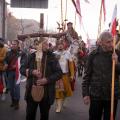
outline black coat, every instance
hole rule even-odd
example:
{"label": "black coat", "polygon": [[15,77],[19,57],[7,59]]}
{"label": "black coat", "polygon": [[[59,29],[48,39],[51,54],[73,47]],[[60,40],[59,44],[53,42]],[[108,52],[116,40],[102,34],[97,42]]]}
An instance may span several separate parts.
{"label": "black coat", "polygon": [[[53,104],[55,97],[55,85],[56,81],[60,79],[62,76],[62,72],[58,61],[55,57],[53,53],[48,51],[47,53],[43,53],[42,64],[42,68],[44,68],[45,60],[45,56],[47,55],[46,65],[45,76],[47,78],[48,82],[44,87],[45,91],[45,93],[44,97],[48,100],[49,104]],[[26,69],[29,69],[29,74],[27,79],[26,88],[25,99],[32,99],[31,92],[32,85],[34,84],[33,82],[38,79],[36,78],[32,75],[32,71],[37,68],[36,66],[35,57],[36,59],[36,54],[34,53],[30,54],[28,57],[28,58],[22,60],[24,61],[21,61],[21,66],[20,70],[21,74],[26,75]]]}
{"label": "black coat", "polygon": [[[98,47],[96,50],[92,51],[88,58],[85,70],[85,74],[83,78],[82,89],[83,98],[85,96],[89,96],[93,99],[110,100],[111,98],[111,92],[112,74],[112,52],[106,52],[102,51],[102,48]],[[119,97],[120,93],[119,74],[120,72],[120,64],[119,62],[116,66],[115,77],[115,98],[117,99]],[[118,51],[115,52],[118,54],[118,59],[120,63],[120,55]]]}
{"label": "black coat", "polygon": [[[26,56],[26,55],[23,51],[19,50],[15,51],[11,49],[12,50],[8,51],[4,60],[4,63],[8,65],[7,70],[8,71],[12,71],[10,70],[14,71],[17,69],[14,68],[13,70],[12,65],[15,65],[18,58],[19,57],[21,57],[21,60],[25,58]],[[12,63],[12,64],[11,65],[11,63]]]}

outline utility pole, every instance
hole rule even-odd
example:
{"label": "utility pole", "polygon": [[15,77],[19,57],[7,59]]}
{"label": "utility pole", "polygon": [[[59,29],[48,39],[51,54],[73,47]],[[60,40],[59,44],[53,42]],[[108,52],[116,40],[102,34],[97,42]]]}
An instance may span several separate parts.
{"label": "utility pole", "polygon": [[6,1],[4,0],[2,0],[2,38],[6,39],[5,38],[5,18],[6,8],[5,10],[6,5]]}

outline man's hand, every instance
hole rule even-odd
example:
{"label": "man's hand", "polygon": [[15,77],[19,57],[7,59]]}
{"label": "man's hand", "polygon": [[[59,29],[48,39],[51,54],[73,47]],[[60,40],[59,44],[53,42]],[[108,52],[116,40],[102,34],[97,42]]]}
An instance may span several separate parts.
{"label": "man's hand", "polygon": [[38,86],[44,85],[47,84],[48,80],[45,78],[41,78],[43,79],[38,79],[36,83]]}
{"label": "man's hand", "polygon": [[119,63],[118,62],[118,55],[114,52],[112,55],[112,60],[115,60],[115,64]]}
{"label": "man's hand", "polygon": [[86,96],[82,99],[84,100],[84,104],[88,105],[90,102],[90,97],[88,96]]}
{"label": "man's hand", "polygon": [[42,75],[40,71],[36,70],[33,70],[32,73],[33,75],[39,78],[41,78]]}

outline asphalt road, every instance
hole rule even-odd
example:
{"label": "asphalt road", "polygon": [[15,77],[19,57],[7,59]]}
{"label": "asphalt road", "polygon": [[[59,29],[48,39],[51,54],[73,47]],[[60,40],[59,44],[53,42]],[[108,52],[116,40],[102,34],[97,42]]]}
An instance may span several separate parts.
{"label": "asphalt road", "polygon": [[[66,99],[64,108],[63,108],[61,113],[55,113],[55,104],[51,107],[50,114],[50,119],[48,120],[88,120],[88,107],[90,107],[83,104],[83,100],[81,94],[81,83],[82,79],[78,79],[80,80],[76,81],[76,88],[73,96],[67,99]],[[24,94],[25,86],[25,82],[21,83],[21,96],[20,105],[20,109],[16,111],[12,108],[10,108],[10,96],[8,95],[6,96],[6,100],[4,101],[0,101],[0,120],[25,120],[25,116],[26,112],[25,110],[26,104],[24,100]],[[117,118],[116,120],[120,120],[120,102],[119,104],[119,108]],[[40,118],[39,110],[38,108],[37,115],[37,119],[35,120],[39,120]]]}

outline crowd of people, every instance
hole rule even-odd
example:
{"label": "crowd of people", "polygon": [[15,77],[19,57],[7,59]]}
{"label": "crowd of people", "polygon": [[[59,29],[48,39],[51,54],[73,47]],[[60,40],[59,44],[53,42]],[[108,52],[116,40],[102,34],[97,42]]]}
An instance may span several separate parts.
{"label": "crowd of people", "polygon": [[120,53],[117,49],[113,54],[113,43],[112,45],[113,38],[112,34],[108,31],[101,33],[99,37],[99,42],[96,46],[95,50],[91,51],[88,55],[88,50],[84,41],[79,41],[78,33],[74,30],[71,21],[67,25],[68,29],[66,32],[66,36],[61,38],[57,40],[55,46],[48,42],[48,38],[44,38],[34,41],[34,44],[30,46],[27,52],[23,49],[20,48],[20,42],[17,40],[12,40],[9,49],[4,45],[4,39],[0,38],[0,93],[3,100],[3,95],[9,91],[11,99],[11,103],[10,106],[16,110],[18,110],[20,106],[19,104],[20,100],[20,76],[22,75],[26,77],[26,88],[25,92],[26,110],[26,120],[35,120],[36,118],[37,107],[39,106],[40,110],[40,114],[41,116],[40,120],[49,120],[49,113],[51,105],[55,102],[56,106],[55,112],[60,113],[65,102],[67,98],[72,96],[74,92],[75,88],[75,81],[80,78],[77,76],[82,76],[83,79],[82,84],[82,90],[83,100],[85,104],[90,104],[89,111],[89,120],[101,120],[103,117],[103,120],[110,120],[111,95],[111,90],[112,68],[112,60],[115,60],[115,84],[114,119],[115,117],[118,100],[120,96],[120,85],[119,81],[120,67]]}

